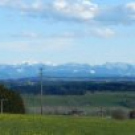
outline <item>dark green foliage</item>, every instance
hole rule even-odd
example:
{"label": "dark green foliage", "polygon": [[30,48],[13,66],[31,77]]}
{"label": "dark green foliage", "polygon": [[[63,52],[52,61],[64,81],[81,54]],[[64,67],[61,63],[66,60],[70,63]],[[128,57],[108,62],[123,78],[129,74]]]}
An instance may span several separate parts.
{"label": "dark green foliage", "polygon": [[128,118],[128,114],[125,110],[119,109],[112,111],[112,118],[119,120],[123,120]]}
{"label": "dark green foliage", "polygon": [[[128,92],[134,92],[135,90],[135,82],[100,82],[82,81],[43,81],[43,88],[44,94],[49,95],[84,95],[87,93],[103,92]],[[28,83],[26,83],[27,81],[26,79],[25,81],[7,82],[5,85],[9,87],[14,90],[16,90],[21,93],[24,94],[39,94],[40,92],[40,85],[39,81],[33,82],[31,80],[32,85]],[[128,104],[128,102],[125,103],[125,101],[121,103],[125,105],[126,106],[134,106],[134,102]]]}
{"label": "dark green foliage", "polygon": [[2,85],[0,85],[0,100],[5,99],[7,100],[3,102],[3,112],[6,113],[24,114],[25,112],[25,108],[23,102],[23,101],[20,95],[14,91],[10,90],[9,90],[5,87]]}
{"label": "dark green foliage", "polygon": [[135,119],[135,110],[133,110],[129,112],[129,118],[131,119]]}

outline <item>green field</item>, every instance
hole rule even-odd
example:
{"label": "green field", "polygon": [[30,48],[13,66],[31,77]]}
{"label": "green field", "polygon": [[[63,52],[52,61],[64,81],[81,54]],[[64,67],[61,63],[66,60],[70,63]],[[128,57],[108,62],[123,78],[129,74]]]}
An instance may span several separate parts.
{"label": "green field", "polygon": [[[48,112],[54,111],[54,113],[60,111],[62,112],[63,110],[67,111],[73,109],[71,108],[76,108],[82,110],[86,113],[91,114],[91,113],[95,113],[95,111],[99,111],[102,106],[106,111],[109,111],[110,109],[119,108],[123,108],[127,110],[134,108],[135,108],[135,93],[108,93],[102,92],[104,93],[86,94],[88,95],[76,96],[53,96],[51,95],[43,96],[43,101],[44,111],[45,113]],[[38,95],[23,95],[23,97],[25,104],[27,112],[38,112],[40,108],[40,96]]]}
{"label": "green field", "polygon": [[0,115],[0,135],[134,135],[135,131],[135,121],[131,120],[120,121],[116,121],[111,119],[104,118],[98,118],[71,116],[46,116],[26,115]]}
{"label": "green field", "polygon": [[[89,94],[80,96],[52,96],[43,95],[43,113],[46,114],[42,116],[36,114],[40,113],[40,95],[22,95],[26,107],[27,115],[0,115],[0,135],[134,135],[135,131],[135,120],[123,120],[119,121],[111,119],[110,115],[104,114],[110,109],[122,108],[129,111],[135,104],[135,93],[97,93],[93,94]],[[64,111],[69,111],[75,108],[84,111],[86,115],[59,115],[64,113]],[[101,115],[105,117],[98,117],[101,116],[98,112],[100,111],[101,107],[103,107],[102,109],[107,111]],[[47,115],[47,114],[51,114],[52,115]]]}

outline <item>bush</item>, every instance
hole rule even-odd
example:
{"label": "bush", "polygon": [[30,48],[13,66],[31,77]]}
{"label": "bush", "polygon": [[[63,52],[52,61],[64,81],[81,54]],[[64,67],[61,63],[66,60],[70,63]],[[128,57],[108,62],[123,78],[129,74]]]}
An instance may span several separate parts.
{"label": "bush", "polygon": [[69,115],[79,115],[77,116],[82,115],[84,114],[83,111],[76,109],[71,110],[68,114]]}
{"label": "bush", "polygon": [[129,112],[129,118],[131,119],[135,119],[135,110],[133,110]]}
{"label": "bush", "polygon": [[6,88],[2,85],[0,85],[0,101],[2,100],[6,100],[4,101],[3,102],[3,112],[6,113],[20,114],[24,114],[25,113],[25,109],[23,101],[19,93],[16,92],[8,89]]}
{"label": "bush", "polygon": [[111,114],[112,118],[120,120],[123,120],[128,118],[128,115],[127,111],[121,109],[117,109],[117,110],[112,111],[112,116]]}

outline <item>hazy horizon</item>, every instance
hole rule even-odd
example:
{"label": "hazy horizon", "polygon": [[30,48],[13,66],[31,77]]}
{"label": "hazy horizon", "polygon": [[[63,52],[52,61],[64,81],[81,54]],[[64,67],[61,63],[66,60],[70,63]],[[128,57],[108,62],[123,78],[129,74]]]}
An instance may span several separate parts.
{"label": "hazy horizon", "polygon": [[112,64],[116,65],[114,64],[119,65],[123,65],[121,64],[125,65],[123,64],[130,65],[135,65],[135,63],[121,62],[112,62],[98,63],[94,64],[90,63],[81,63],[73,62],[61,63],[57,63],[49,61],[19,61],[21,62],[11,63],[13,62],[5,63],[0,63],[0,65],[15,65],[28,64],[28,65],[41,64],[53,66],[62,65],[73,64],[86,65],[95,66],[106,65],[110,65],[108,64],[112,65],[110,64],[114,65]]}

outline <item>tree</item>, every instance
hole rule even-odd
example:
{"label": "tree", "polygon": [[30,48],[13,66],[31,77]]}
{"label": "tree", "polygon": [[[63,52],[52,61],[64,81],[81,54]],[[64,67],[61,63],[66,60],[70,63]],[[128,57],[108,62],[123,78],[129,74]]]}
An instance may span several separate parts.
{"label": "tree", "polygon": [[[19,93],[16,92],[12,90],[10,90],[2,85],[0,85],[0,102],[1,100],[5,100],[3,103],[3,112],[6,113],[20,114],[24,114],[25,113],[25,109],[23,101]],[[1,104],[0,106],[1,108]]]}

